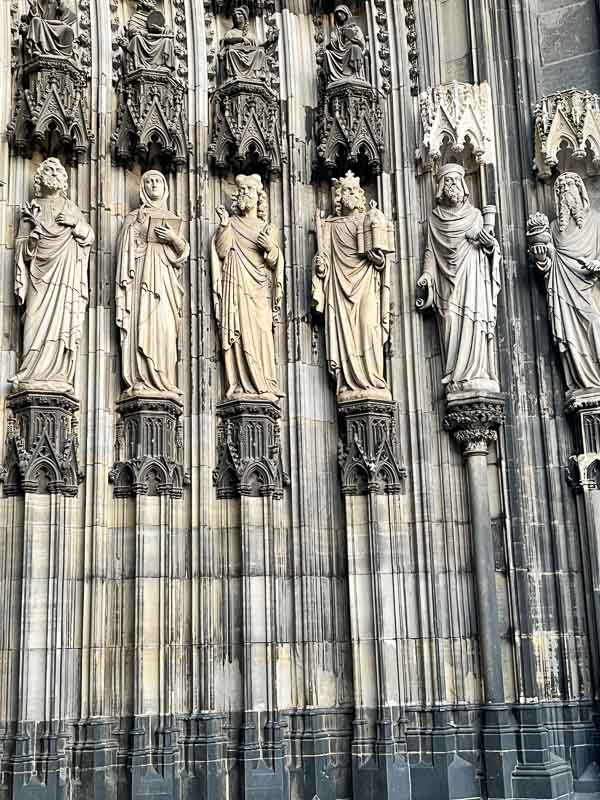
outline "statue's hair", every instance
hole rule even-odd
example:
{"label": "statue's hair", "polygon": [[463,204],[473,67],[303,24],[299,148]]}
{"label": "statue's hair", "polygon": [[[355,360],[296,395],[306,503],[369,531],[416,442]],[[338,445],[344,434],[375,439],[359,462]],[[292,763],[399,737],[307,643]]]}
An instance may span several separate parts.
{"label": "statue's hair", "polygon": [[559,175],[554,186],[554,190],[556,209],[559,222],[559,228],[563,231],[571,215],[571,209],[568,209],[569,213],[565,215],[563,210],[561,210],[562,185],[572,183],[576,185],[582,204],[582,208],[579,212],[574,214],[575,221],[578,227],[582,226],[584,216],[590,208],[590,201],[586,186],[581,176],[573,172],[566,172]]}
{"label": "statue's hair", "polygon": [[334,180],[334,197],[335,213],[338,217],[342,215],[342,194],[345,188],[349,188],[358,192],[360,198],[360,202],[358,209],[361,213],[365,213],[367,206],[366,196],[364,190],[360,184],[360,179],[349,170],[344,177],[338,180]]}
{"label": "statue's hair", "polygon": [[41,190],[42,176],[46,167],[51,165],[58,169],[58,173],[61,179],[61,185],[59,192],[62,196],[67,197],[68,187],[68,175],[65,168],[58,158],[50,157],[42,162],[38,168],[34,177],[34,193],[35,197],[41,197]]}
{"label": "statue's hair", "polygon": [[231,212],[236,215],[240,215],[241,211],[238,202],[239,192],[242,187],[249,184],[255,187],[258,193],[257,215],[260,220],[265,220],[267,216],[268,205],[267,198],[267,194],[263,187],[262,180],[258,174],[254,174],[249,176],[245,175],[238,175],[235,180],[238,189],[232,196]]}

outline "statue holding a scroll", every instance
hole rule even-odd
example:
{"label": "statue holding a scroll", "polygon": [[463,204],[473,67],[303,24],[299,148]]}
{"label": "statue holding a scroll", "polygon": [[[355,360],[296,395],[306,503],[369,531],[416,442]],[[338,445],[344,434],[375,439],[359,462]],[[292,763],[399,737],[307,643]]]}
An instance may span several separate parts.
{"label": "statue holding a scroll", "polygon": [[116,306],[117,324],[120,330],[123,380],[126,388],[125,396],[164,396],[176,399],[181,395],[176,374],[184,295],[182,269],[189,256],[189,245],[181,234],[182,219],[168,209],[168,187],[165,177],[159,171],[151,170],[143,175],[140,190],[141,207],[127,216],[118,239]]}
{"label": "statue holding a scroll", "polygon": [[436,206],[429,219],[423,271],[418,283],[419,297],[416,304],[420,311],[433,306],[437,317],[445,363],[442,382],[448,392],[482,390],[499,391],[495,352],[495,334],[497,314],[497,300],[500,289],[500,247],[493,233],[495,224],[495,207],[485,207],[483,213],[471,204],[463,167],[458,164],[446,164],[439,170]]}
{"label": "statue holding a scroll", "polygon": [[390,315],[390,286],[385,254],[393,251],[393,235],[383,215],[373,203],[367,213],[366,197],[358,178],[349,171],[345,177],[335,183],[335,214],[327,219],[316,218],[318,249],[313,261],[312,295],[315,311],[324,317],[328,368],[336,382],[338,401],[361,399],[376,399],[391,400],[391,394],[384,373],[384,346],[389,337]]}

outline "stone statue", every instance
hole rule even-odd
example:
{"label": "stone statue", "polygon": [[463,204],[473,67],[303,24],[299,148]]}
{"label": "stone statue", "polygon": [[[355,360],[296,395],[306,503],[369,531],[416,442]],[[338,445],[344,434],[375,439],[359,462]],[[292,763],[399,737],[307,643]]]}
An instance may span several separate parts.
{"label": "stone statue", "polygon": [[233,27],[227,32],[221,44],[219,58],[223,65],[224,79],[239,78],[244,78],[256,80],[260,79],[265,80],[268,74],[265,46],[257,45],[256,40],[249,31],[249,9],[245,6],[241,6],[232,12]]}
{"label": "stone statue", "polygon": [[347,5],[338,5],[335,10],[335,27],[331,34],[330,40],[323,53],[323,67],[328,84],[340,80],[352,79],[365,82],[365,69],[364,65],[366,48],[365,39],[360,27],[354,23],[349,22],[352,13]]}
{"label": "stone statue", "polygon": [[530,254],[545,278],[551,328],[561,355],[568,393],[580,390],[600,390],[600,285],[598,281],[600,274],[600,214],[591,210],[588,194],[582,178],[575,173],[565,172],[557,178],[554,188],[557,218],[550,225],[546,216],[538,213],[529,218],[527,234]]}
{"label": "stone statue", "polygon": [[34,179],[34,200],[23,207],[16,243],[15,291],[18,303],[25,305],[22,361],[19,371],[11,380],[16,390],[53,391],[64,393],[73,393],[82,330],[88,298],[88,265],[94,234],[78,207],[67,197],[68,175],[58,159],[50,157],[40,165]]}
{"label": "stone statue", "polygon": [[121,333],[122,374],[126,387],[125,396],[161,396],[176,399],[182,394],[177,385],[176,372],[184,290],[181,271],[189,255],[189,245],[180,233],[182,219],[168,209],[168,187],[165,177],[159,171],[151,170],[143,175],[140,188],[141,207],[128,215],[121,230],[117,244],[118,256],[116,298],[116,320]]}
{"label": "stone statue", "polygon": [[336,381],[338,401],[368,398],[391,400],[391,394],[384,375],[384,345],[389,337],[390,311],[390,288],[386,266],[386,253],[394,250],[389,245],[390,236],[385,218],[373,207],[367,215],[366,198],[358,178],[349,171],[345,177],[335,183],[335,214],[324,221],[318,213],[316,220],[318,250],[313,261],[312,293],[315,310],[324,316],[328,368]]}
{"label": "stone statue", "polygon": [[165,19],[162,13],[157,10],[157,0],[138,0],[137,9],[130,19],[127,26],[128,48],[128,65],[131,70],[164,68],[172,70],[176,68],[174,37],[165,24]]}
{"label": "stone statue", "polygon": [[45,8],[41,0],[28,0],[30,8],[24,20],[27,27],[25,37],[26,49],[30,57],[44,55],[61,56],[69,58],[73,57],[73,44],[75,36],[74,28],[77,18],[76,0],[48,0]]}
{"label": "stone statue", "polygon": [[279,387],[275,359],[273,324],[279,319],[283,292],[284,261],[282,252],[273,237],[271,226],[266,223],[267,198],[259,175],[238,175],[236,179],[237,191],[234,195],[230,215],[223,206],[218,206],[219,225],[213,238],[211,258],[214,307],[224,353],[227,399],[240,398],[260,399],[275,402],[283,395]]}
{"label": "stone statue", "polygon": [[440,169],[438,177],[437,204],[429,219],[423,271],[417,286],[427,296],[416,303],[420,310],[433,306],[437,316],[445,362],[443,382],[448,392],[480,390],[499,391],[495,353],[495,332],[497,313],[497,299],[500,288],[500,247],[493,234],[495,219],[495,207],[484,207],[484,215],[471,205],[463,167],[457,164],[447,164]]}

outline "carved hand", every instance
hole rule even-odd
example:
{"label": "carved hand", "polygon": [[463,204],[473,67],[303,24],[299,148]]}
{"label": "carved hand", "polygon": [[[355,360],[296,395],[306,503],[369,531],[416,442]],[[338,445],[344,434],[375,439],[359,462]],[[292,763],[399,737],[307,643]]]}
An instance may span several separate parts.
{"label": "carved hand", "polygon": [[159,241],[165,244],[174,245],[178,244],[179,238],[172,227],[168,224],[162,226],[157,226],[155,229],[155,234]]}
{"label": "carved hand", "polygon": [[491,249],[495,246],[496,240],[494,236],[490,233],[484,229],[482,229],[479,234],[478,239],[480,243],[483,247],[487,249]]}
{"label": "carved hand", "polygon": [[325,278],[326,273],[327,269],[327,265],[325,260],[322,256],[317,254],[313,260],[313,268],[315,273],[317,277],[321,279]]}
{"label": "carved hand", "polygon": [[592,259],[586,265],[586,269],[590,272],[596,274],[600,273],[600,260]]}
{"label": "carved hand", "polygon": [[265,252],[270,253],[276,246],[275,242],[263,231],[258,235],[257,239],[257,243],[260,248]]}
{"label": "carved hand", "polygon": [[544,244],[536,244],[532,245],[529,251],[532,255],[537,263],[540,264],[546,261],[548,257],[548,246]]}
{"label": "carved hand", "polygon": [[56,222],[61,225],[73,228],[77,225],[78,221],[76,217],[72,214],[68,212],[60,212],[56,217]]}
{"label": "carved hand", "polygon": [[226,209],[223,205],[219,205],[216,209],[217,216],[219,217],[219,224],[222,226],[227,226],[229,223],[229,214]]}
{"label": "carved hand", "polygon": [[377,249],[375,250],[367,251],[367,259],[377,268],[382,268],[385,264],[385,256],[381,250]]}

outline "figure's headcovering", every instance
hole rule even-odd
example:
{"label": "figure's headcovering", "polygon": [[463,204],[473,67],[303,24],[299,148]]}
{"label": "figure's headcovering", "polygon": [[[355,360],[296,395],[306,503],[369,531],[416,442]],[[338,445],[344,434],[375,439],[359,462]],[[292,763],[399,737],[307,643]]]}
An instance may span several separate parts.
{"label": "figure's headcovering", "polygon": [[243,14],[246,23],[250,22],[249,21],[250,16],[249,7],[245,5],[242,5],[235,8],[232,13],[238,12],[239,13]]}
{"label": "figure's headcovering", "polygon": [[336,215],[340,216],[342,211],[342,194],[345,189],[350,189],[357,193],[360,198],[360,202],[358,208],[363,214],[366,210],[366,196],[364,190],[361,186],[359,177],[349,170],[343,178],[333,180],[335,209]]}
{"label": "figure's headcovering", "polygon": [[350,9],[347,5],[343,4],[340,4],[336,6],[334,13],[336,14],[340,12],[344,13],[348,19],[352,17],[352,14]]}
{"label": "figure's headcovering", "polygon": [[261,176],[257,174],[247,175],[241,174],[235,177],[236,185],[240,188],[246,186],[251,186],[257,189],[259,192],[263,190],[263,186]]}
{"label": "figure's headcovering", "polygon": [[[166,208],[169,195],[169,189],[167,180],[163,173],[158,170],[149,170],[142,175],[140,186],[140,199],[143,207],[162,208]],[[151,199],[148,194],[145,187],[145,179],[150,176],[157,176],[162,180],[163,190],[161,197],[156,200]]]}
{"label": "figure's headcovering", "polygon": [[348,171],[345,176],[339,179],[334,179],[333,183],[337,190],[338,185],[342,189],[349,188],[358,190],[361,188],[360,181],[359,177],[355,175],[352,171]]}
{"label": "figure's headcovering", "polygon": [[463,166],[457,163],[447,163],[442,166],[438,171],[437,180],[440,181],[448,175],[451,174],[455,174],[460,175],[463,179],[465,176],[465,171]]}

